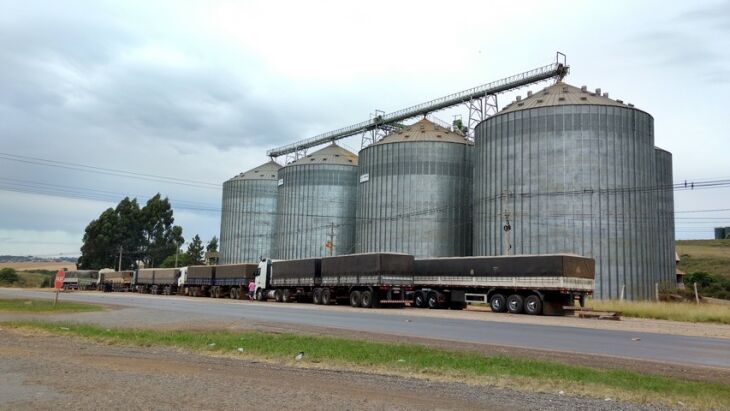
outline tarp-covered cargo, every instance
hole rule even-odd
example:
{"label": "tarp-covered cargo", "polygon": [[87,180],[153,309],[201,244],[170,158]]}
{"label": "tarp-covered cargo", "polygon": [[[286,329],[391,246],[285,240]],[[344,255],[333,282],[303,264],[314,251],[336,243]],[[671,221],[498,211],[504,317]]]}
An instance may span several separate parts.
{"label": "tarp-covered cargo", "polygon": [[139,269],[136,280],[136,284],[176,284],[180,274],[179,269],[173,268],[151,268],[147,269]]}
{"label": "tarp-covered cargo", "polygon": [[244,264],[235,264],[219,265],[215,266],[215,279],[240,279],[253,280],[258,266],[257,264],[246,263]]}
{"label": "tarp-covered cargo", "polygon": [[214,271],[213,266],[201,265],[196,266],[188,266],[187,270],[187,274],[188,278],[204,278],[209,279],[213,278]]}
{"label": "tarp-covered cargo", "polygon": [[111,283],[115,284],[120,283],[130,283],[132,279],[133,275],[133,271],[104,271],[99,273],[102,276],[101,281],[105,283]]}
{"label": "tarp-covered cargo", "polygon": [[322,258],[322,284],[347,286],[354,285],[408,285],[412,284],[414,264],[414,257],[408,254],[394,253],[363,253]]}
{"label": "tarp-covered cargo", "polygon": [[555,254],[557,255],[484,256],[419,259],[415,260],[414,267],[416,276],[467,277],[567,277],[587,279],[594,279],[595,273],[595,264],[594,259],[572,255]]}
{"label": "tarp-covered cargo", "polygon": [[321,258],[309,258],[307,259],[272,261],[272,271],[271,284],[277,286],[312,286],[320,284],[321,268]]}

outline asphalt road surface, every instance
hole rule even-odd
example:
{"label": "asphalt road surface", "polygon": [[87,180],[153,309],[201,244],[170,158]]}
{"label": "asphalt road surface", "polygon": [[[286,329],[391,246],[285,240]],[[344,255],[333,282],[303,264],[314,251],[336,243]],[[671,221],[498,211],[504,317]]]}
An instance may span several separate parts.
{"label": "asphalt road surface", "polygon": [[[70,293],[61,295],[63,299],[83,302],[111,304],[174,312],[184,317],[186,313],[209,317],[211,321],[242,319],[264,322],[323,327],[480,344],[485,344],[608,356],[668,363],[708,366],[730,369],[730,339],[593,329],[564,326],[525,324],[451,318],[436,318],[410,314],[408,310],[400,310],[395,314],[384,314],[361,309],[344,310],[326,306],[319,309],[304,309],[296,304],[283,304],[229,301],[172,296],[156,296],[127,293]],[[0,289],[0,297],[38,298],[54,298],[52,293],[37,291],[10,289]]]}

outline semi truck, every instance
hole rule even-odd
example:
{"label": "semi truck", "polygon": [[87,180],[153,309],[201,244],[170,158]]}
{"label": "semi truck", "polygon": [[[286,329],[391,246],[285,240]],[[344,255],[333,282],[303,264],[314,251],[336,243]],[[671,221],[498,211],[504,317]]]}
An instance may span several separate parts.
{"label": "semi truck", "polygon": [[181,269],[181,274],[178,280],[178,289],[181,294],[192,296],[208,296],[216,298],[227,297],[235,299],[240,299],[246,297],[248,283],[254,280],[255,275],[258,265],[254,263],[247,264],[203,265],[189,266]]}
{"label": "semi truck", "polygon": [[471,303],[488,304],[494,312],[523,313],[533,315],[563,315],[565,306],[582,305],[586,296],[593,292],[595,264],[593,259],[568,254],[503,256],[493,257],[484,256],[416,259],[412,255],[395,253],[367,253],[295,260],[279,260],[264,259],[259,264],[255,279],[257,300],[273,299],[279,302],[310,301],[316,304],[348,303],[352,306],[368,308],[389,305],[401,306],[406,305],[432,309],[447,308],[461,310]]}
{"label": "semi truck", "polygon": [[99,272],[95,270],[75,270],[73,271],[66,271],[62,286],[64,290],[83,290],[96,289],[98,282]]}

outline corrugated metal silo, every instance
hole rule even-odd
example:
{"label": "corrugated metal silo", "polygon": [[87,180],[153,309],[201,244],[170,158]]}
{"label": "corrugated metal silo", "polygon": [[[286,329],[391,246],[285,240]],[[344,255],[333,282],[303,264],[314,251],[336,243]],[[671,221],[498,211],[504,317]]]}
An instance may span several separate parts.
{"label": "corrugated metal silo", "polygon": [[[278,258],[285,259],[305,258],[353,253],[354,249],[355,217],[358,171],[358,159],[356,155],[336,145],[332,144],[314,153],[295,161],[279,170],[278,205],[278,231],[277,236]],[[333,239],[331,249],[327,243]]]}
{"label": "corrugated metal silo", "polygon": [[618,298],[624,285],[627,299],[646,299],[652,296],[657,263],[655,190],[656,186],[653,117],[647,113],[609,98],[598,90],[592,92],[559,82],[522,100],[514,102],[476,127],[474,186],[474,254],[497,255],[503,253],[505,211],[510,213],[512,254],[537,254],[566,252],[592,257],[596,260],[595,297],[600,298]]}
{"label": "corrugated metal silo", "polygon": [[281,166],[275,162],[271,161],[241,174],[223,183],[223,190],[220,241],[220,264],[227,264],[249,262],[256,262],[262,257],[271,257],[276,255],[275,246],[277,199],[277,174]]}
{"label": "corrugated metal silo", "polygon": [[656,171],[657,181],[657,209],[658,213],[657,226],[658,235],[659,239],[658,244],[658,265],[659,271],[656,281],[672,287],[676,286],[675,234],[674,213],[673,180],[672,154],[665,150],[659,148],[655,148]]}
{"label": "corrugated metal silo", "polygon": [[471,253],[471,207],[472,145],[463,135],[451,131],[428,120],[424,119],[412,125],[388,135],[376,143],[360,150],[360,176],[358,190],[356,245],[357,252],[399,252],[412,254],[419,257],[464,256]]}

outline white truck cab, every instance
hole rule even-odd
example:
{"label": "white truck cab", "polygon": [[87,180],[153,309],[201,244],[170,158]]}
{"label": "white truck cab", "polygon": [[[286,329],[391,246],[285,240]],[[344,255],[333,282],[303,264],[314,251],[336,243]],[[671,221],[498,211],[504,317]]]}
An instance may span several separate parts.
{"label": "white truck cab", "polygon": [[179,270],[180,275],[179,276],[177,282],[178,288],[182,288],[187,282],[187,271],[188,267],[180,267]]}

